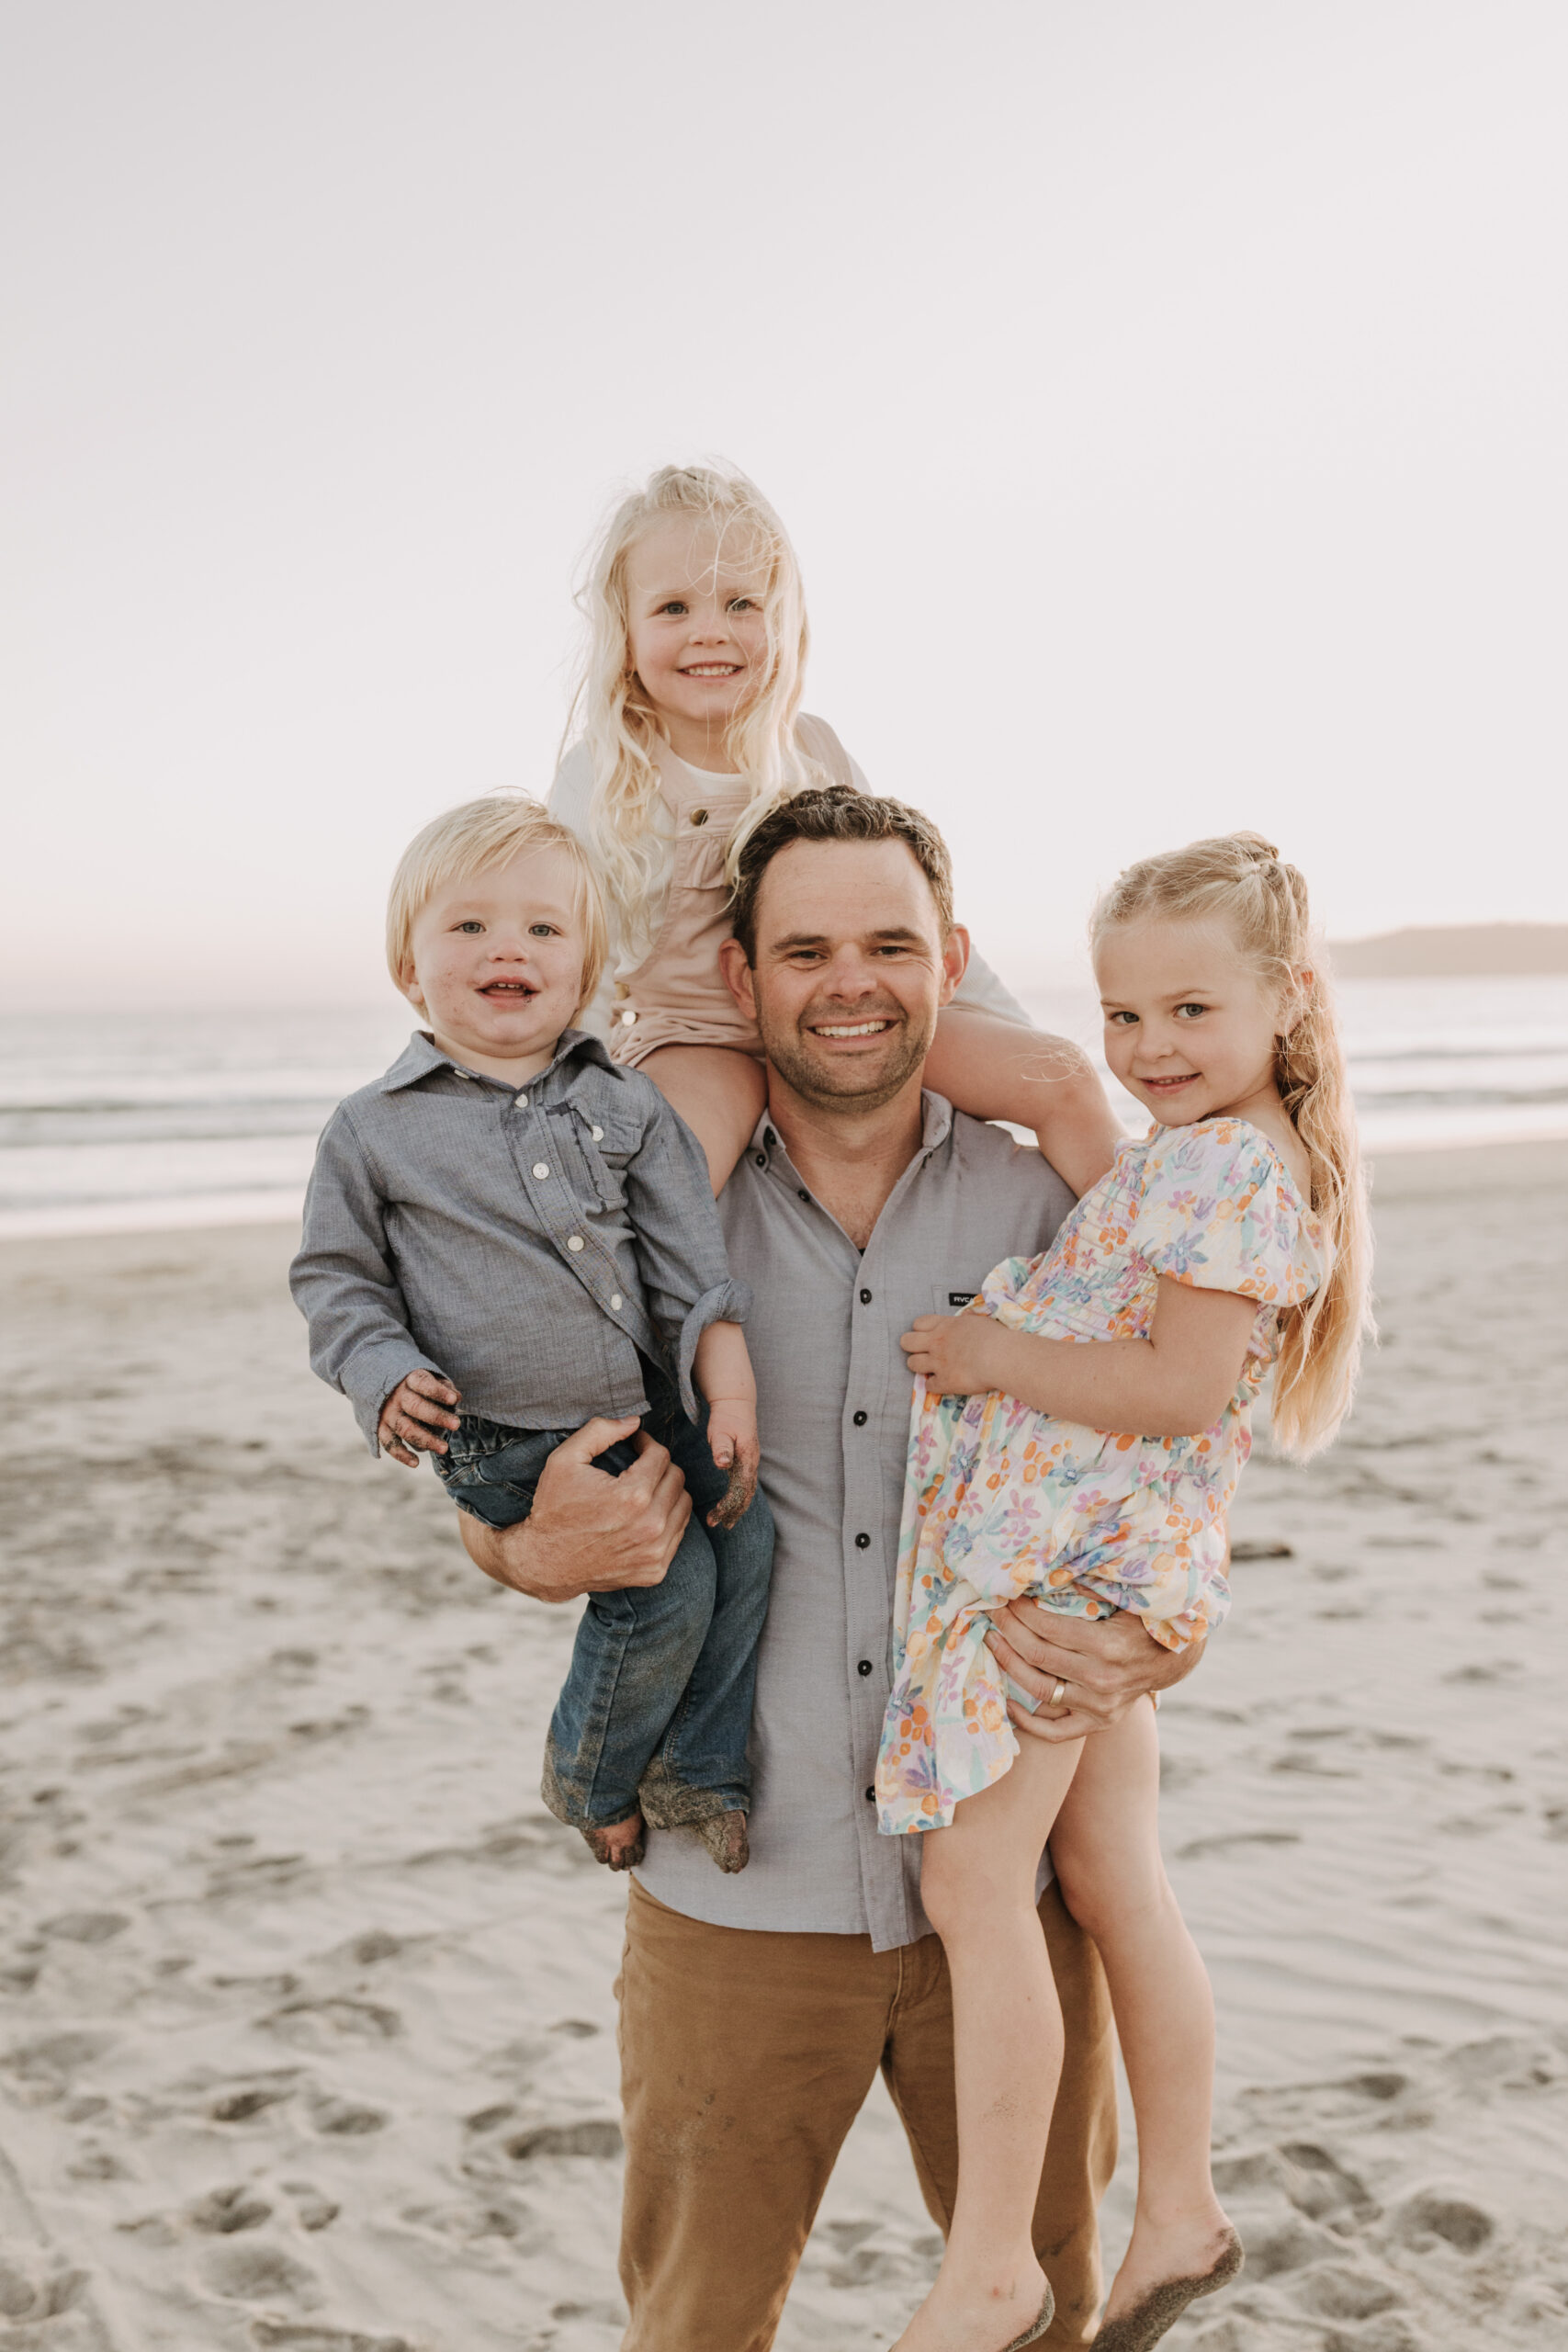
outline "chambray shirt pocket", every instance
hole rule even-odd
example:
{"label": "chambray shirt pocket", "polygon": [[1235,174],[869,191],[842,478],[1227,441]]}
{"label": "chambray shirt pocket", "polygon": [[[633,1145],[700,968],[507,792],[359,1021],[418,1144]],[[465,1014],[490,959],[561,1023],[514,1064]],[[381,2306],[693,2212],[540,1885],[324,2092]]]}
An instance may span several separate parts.
{"label": "chambray shirt pocket", "polygon": [[588,1197],[596,1198],[603,1208],[623,1214],[626,1206],[626,1168],[642,1143],[645,1123],[640,1117],[615,1104],[590,1113],[575,1102],[566,1107],[562,1124],[570,1137],[581,1169]]}

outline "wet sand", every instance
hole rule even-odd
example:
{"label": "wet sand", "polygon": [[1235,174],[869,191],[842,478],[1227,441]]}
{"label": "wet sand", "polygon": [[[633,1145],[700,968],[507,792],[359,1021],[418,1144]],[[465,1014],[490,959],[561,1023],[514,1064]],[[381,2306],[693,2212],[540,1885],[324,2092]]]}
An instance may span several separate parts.
{"label": "wet sand", "polygon": [[[541,1732],[571,1643],[572,1619],[492,1589],[468,1566],[434,1481],[370,1462],[343,1406],[310,1379],[283,1279],[289,1233],[264,1227],[6,1245],[0,1251],[0,1311],[12,1437],[6,1464],[0,1743],[0,2348],[112,2352],[614,2352],[622,2313],[613,2263],[618,2143],[612,1996],[623,1894],[536,1796]],[[1568,2005],[1562,1967],[1568,1766],[1562,1622],[1567,1147],[1522,1147],[1386,1159],[1377,1186],[1382,1341],[1346,1437],[1304,1471],[1256,1456],[1237,1514],[1236,1611],[1214,1656],[1162,1712],[1172,1875],[1213,1972],[1221,2013],[1220,2174],[1251,2253],[1245,2279],[1166,2340],[1212,2352],[1439,2352],[1568,2343]],[[783,2352],[889,2343],[936,2256],[893,2112],[878,2093],[847,2145],[777,2339]],[[1105,2215],[1112,2256],[1131,2210],[1125,2161]]]}

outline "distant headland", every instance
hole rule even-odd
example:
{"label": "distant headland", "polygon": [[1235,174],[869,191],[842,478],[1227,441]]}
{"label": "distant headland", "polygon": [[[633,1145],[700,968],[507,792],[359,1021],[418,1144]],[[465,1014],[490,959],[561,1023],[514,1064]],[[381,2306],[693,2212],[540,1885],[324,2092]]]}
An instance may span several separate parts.
{"label": "distant headland", "polygon": [[1326,943],[1335,973],[1345,978],[1422,977],[1539,976],[1568,973],[1568,924],[1496,923],[1442,927],[1410,927],[1359,939]]}

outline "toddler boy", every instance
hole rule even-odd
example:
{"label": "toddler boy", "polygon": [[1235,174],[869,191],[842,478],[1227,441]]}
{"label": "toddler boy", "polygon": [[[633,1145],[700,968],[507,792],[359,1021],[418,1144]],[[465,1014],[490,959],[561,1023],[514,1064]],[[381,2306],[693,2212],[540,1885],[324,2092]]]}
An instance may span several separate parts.
{"label": "toddler boy", "polygon": [[389,898],[388,959],[395,982],[428,1022],[387,1074],[343,1102],[321,1134],[290,1287],[309,1323],[312,1368],[350,1398],[369,1445],[412,1468],[425,1452],[456,1503],[495,1527],[525,1519],[549,1453],[594,1415],[626,1420],[627,1434],[597,1459],[616,1476],[633,1462],[637,1421],[668,1449],[691,1490],[694,1510],[662,1584],[590,1596],[547,1741],[543,1796],[614,1870],[641,1859],[643,1825],[694,1827],[724,1870],[744,1867],[750,1791],[746,1747],[773,1550],[772,1517],[757,1490],[755,1385],[740,1328],[750,1293],[729,1279],[705,1154],[649,1080],[613,1063],[599,1041],[570,1024],[596,987],[606,948],[596,879],[575,836],[523,797],[495,796],[451,810],[424,829],[400,860]]}

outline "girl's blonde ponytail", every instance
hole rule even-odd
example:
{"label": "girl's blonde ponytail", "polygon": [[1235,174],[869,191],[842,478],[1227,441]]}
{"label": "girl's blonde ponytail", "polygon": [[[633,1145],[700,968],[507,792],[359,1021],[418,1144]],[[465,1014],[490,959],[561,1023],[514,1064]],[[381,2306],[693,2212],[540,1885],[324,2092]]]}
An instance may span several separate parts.
{"label": "girl's blonde ponytail", "polygon": [[1274,1376],[1271,1424],[1275,1442],[1286,1453],[1304,1459],[1330,1441],[1350,1406],[1364,1340],[1374,1332],[1371,1311],[1371,1237],[1351,1091],[1327,975],[1314,962],[1307,891],[1303,877],[1259,834],[1239,831],[1142,861],[1125,871],[1095,909],[1093,935],[1145,914],[1224,922],[1241,948],[1280,991],[1282,1027],[1276,1040],[1275,1074],[1282,1102],[1309,1155],[1313,1209],[1322,1223],[1326,1260],[1325,1278],[1311,1301],[1281,1311],[1281,1348]]}

